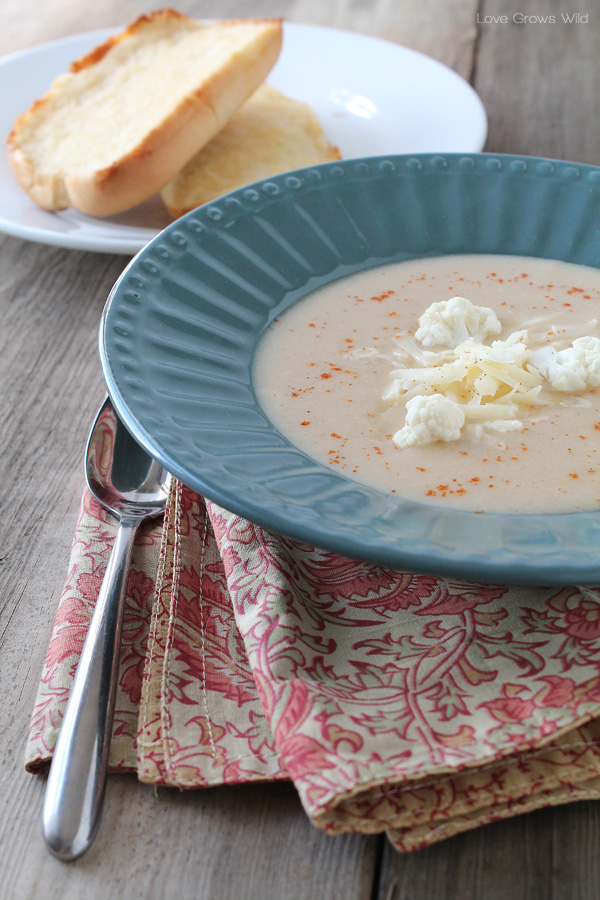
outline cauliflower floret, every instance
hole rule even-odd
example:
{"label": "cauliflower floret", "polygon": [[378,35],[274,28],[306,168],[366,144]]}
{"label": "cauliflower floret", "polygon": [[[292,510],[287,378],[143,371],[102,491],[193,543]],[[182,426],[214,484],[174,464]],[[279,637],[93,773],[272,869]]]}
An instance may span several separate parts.
{"label": "cauliflower floret", "polygon": [[486,439],[491,433],[500,434],[521,431],[524,426],[520,420],[514,419],[505,420],[499,419],[500,420],[476,422],[465,425],[463,432],[465,436],[473,440],[480,442]]}
{"label": "cauliflower floret", "polygon": [[482,341],[491,334],[498,334],[501,330],[501,324],[494,312],[490,308],[476,306],[464,297],[457,296],[447,300],[431,304],[419,319],[419,327],[415,335],[416,339],[426,347],[438,345],[456,347],[470,338]]}
{"label": "cauliflower floret", "polygon": [[514,419],[506,420],[498,419],[485,424],[494,431],[501,433],[506,433],[520,431],[523,429],[524,425],[520,420]]}
{"label": "cauliflower floret", "polygon": [[465,420],[464,413],[458,404],[441,394],[419,395],[412,398],[406,403],[406,415],[404,427],[394,434],[392,439],[397,446],[404,448],[431,443],[437,441],[453,441],[458,439]]}
{"label": "cauliflower floret", "polygon": [[[501,332],[501,325],[492,309],[476,306],[464,297],[454,297],[449,300],[432,304],[419,319],[419,328],[414,336],[400,336],[398,349],[392,354],[401,366],[391,371],[391,381],[383,396],[385,403],[406,405],[405,425],[392,438],[399,449],[439,441],[454,441],[462,435],[478,441],[493,432],[500,434],[522,430],[525,426],[519,415],[557,401],[546,388],[573,394],[600,387],[600,337],[587,336],[576,338],[570,347],[558,351],[556,345],[529,346],[530,338],[527,328],[512,333],[506,339],[484,344],[485,337]],[[561,400],[561,405],[586,403],[584,397]],[[441,345],[443,349],[432,350],[419,349],[418,341],[422,347]]]}
{"label": "cauliflower floret", "polygon": [[572,346],[558,352],[547,366],[545,374],[552,387],[556,390],[564,392],[577,392],[600,385],[600,339],[592,336],[584,336],[573,341]]}

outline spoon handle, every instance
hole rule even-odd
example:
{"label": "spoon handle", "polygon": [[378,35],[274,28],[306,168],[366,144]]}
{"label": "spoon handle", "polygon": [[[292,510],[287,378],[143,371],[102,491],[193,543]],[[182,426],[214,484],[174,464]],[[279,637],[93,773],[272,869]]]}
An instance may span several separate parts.
{"label": "spoon handle", "polygon": [[129,566],[139,519],[122,518],[85,642],[61,728],[48,779],[43,812],[43,829],[46,843],[53,854],[64,861],[71,861],[83,854],[92,843],[100,820],[106,781],[118,671],[120,640]]}

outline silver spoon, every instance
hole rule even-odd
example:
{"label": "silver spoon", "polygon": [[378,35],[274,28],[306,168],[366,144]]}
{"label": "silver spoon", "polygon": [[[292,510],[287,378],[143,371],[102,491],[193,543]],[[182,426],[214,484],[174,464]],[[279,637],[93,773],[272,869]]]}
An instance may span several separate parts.
{"label": "silver spoon", "polygon": [[125,429],[108,398],[99,411],[91,431],[86,452],[86,478],[90,491],[101,504],[119,520],[119,528],[84,646],[63,720],[48,779],[43,812],[43,827],[46,843],[54,855],[65,861],[71,861],[82,855],[91,845],[99,825],[106,781],[118,671],[119,651],[128,572],[136,532],[143,520],[164,513],[170,475],[140,447]]}

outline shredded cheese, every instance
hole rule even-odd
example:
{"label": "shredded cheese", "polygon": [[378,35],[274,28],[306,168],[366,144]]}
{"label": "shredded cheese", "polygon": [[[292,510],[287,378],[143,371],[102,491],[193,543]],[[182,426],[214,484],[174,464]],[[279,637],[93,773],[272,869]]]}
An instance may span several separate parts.
{"label": "shredded cheese", "polygon": [[[600,384],[600,338],[578,337],[569,348],[558,349],[551,347],[531,349],[528,329],[514,332],[505,339],[486,344],[472,336],[452,347],[453,339],[458,335],[471,334],[479,329],[484,335],[499,333],[501,326],[492,310],[475,306],[463,298],[453,298],[449,301],[432,304],[419,320],[420,326],[414,338],[410,335],[400,336],[394,356],[395,367],[383,399],[388,405],[406,407],[405,426],[393,435],[394,442],[401,447],[441,440],[457,440],[464,431],[479,440],[485,429],[500,432],[521,430],[524,426],[521,417],[524,411],[556,402],[552,396],[556,390],[573,393]],[[447,344],[444,349],[424,351],[423,347],[437,344]],[[425,400],[438,396],[448,402],[442,404]],[[461,311],[466,318],[460,320]]]}

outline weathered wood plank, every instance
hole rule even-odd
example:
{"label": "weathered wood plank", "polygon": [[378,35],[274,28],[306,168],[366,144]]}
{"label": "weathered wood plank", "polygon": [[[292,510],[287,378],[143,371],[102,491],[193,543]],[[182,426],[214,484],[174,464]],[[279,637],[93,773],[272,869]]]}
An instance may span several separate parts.
{"label": "weathered wood plank", "polygon": [[600,862],[597,851],[600,823],[597,803],[577,803],[570,806],[541,810],[515,819],[496,823],[454,838],[414,854],[400,856],[387,848],[384,854],[379,900],[402,900],[414,897],[448,898],[454,900],[547,900],[592,900],[597,894],[600,875]]}
{"label": "weathered wood plank", "polygon": [[[22,756],[29,717],[66,566],[83,481],[82,458],[88,429],[103,394],[96,354],[98,320],[106,296],[124,261],[111,256],[71,253],[5,238],[0,244],[4,271],[13,272],[3,296],[4,319],[2,358],[4,445],[1,466],[5,488],[3,498],[5,534],[0,572],[1,624],[0,650],[5,684],[0,703],[3,724],[1,780],[5,815],[0,818],[0,862],[6,899],[40,896],[40,885],[52,885],[43,895],[58,898],[94,897],[119,896],[119,886],[127,884],[127,897],[161,898],[167,878],[178,897],[244,896],[244,887],[253,884],[253,896],[285,897],[286,879],[299,880],[292,896],[310,898],[317,883],[326,897],[334,897],[342,885],[345,898],[368,898],[378,840],[359,837],[329,838],[310,826],[290,785],[186,794],[162,790],[158,797],[132,779],[111,779],[103,825],[96,845],[87,858],[69,869],[48,857],[40,834],[43,782],[23,772]],[[131,881],[132,859],[136,876]]]}
{"label": "weathered wood plank", "polygon": [[[478,17],[505,15],[509,21],[481,24],[473,83],[488,109],[490,127],[486,151],[531,154],[598,164],[600,160],[600,122],[597,91],[597,49],[600,38],[600,21],[589,6],[589,23],[567,24],[560,18],[565,9],[557,0],[529,0],[517,7],[509,0],[484,0]],[[459,836],[413,855],[400,856],[386,847],[378,900],[401,900],[418,897],[500,900],[540,900],[551,897],[555,900],[590,900],[598,894],[599,865],[596,847],[600,828],[600,811],[596,803],[580,803],[570,806],[547,809]],[[511,21],[515,13],[532,16],[555,15],[556,24],[527,21],[521,24]]]}
{"label": "weathered wood plank", "polygon": [[[357,31],[402,44],[429,55],[458,71],[465,78],[471,72],[477,0],[424,0],[417,4],[409,0],[357,0],[339,0],[335,3],[317,3],[313,0],[283,0],[275,5],[266,0],[222,0],[216,5],[208,0],[179,0],[176,6],[181,12],[201,18],[280,16],[285,20]],[[50,5],[42,0],[34,0],[35,14],[23,16],[23,4],[18,0],[3,0],[2,9],[3,31],[0,37],[0,53],[7,53],[70,34],[121,25],[154,7],[143,0],[102,0],[84,8],[72,0],[58,0]]]}
{"label": "weathered wood plank", "polygon": [[[122,897],[128,900],[161,900],[168,896],[184,900],[239,898],[313,900],[317,898],[371,898],[374,842],[355,835],[332,839],[316,831],[300,811],[294,789],[288,784],[223,788],[182,794],[164,789],[155,794],[151,788],[135,784],[128,776],[112,777],[109,786],[103,825],[94,846],[85,857],[68,867],[39,850],[39,819],[31,813],[41,804],[43,783],[29,785],[25,793],[13,793],[0,834],[3,844],[3,900],[80,900],[82,896],[96,898]],[[28,824],[15,830],[9,826],[6,816]]]}
{"label": "weathered wood plank", "polygon": [[[580,12],[588,14],[588,21],[566,24],[561,16],[575,12],[575,6],[556,0],[528,0],[518,6],[511,0],[484,0],[479,16],[482,21],[486,15],[505,16],[508,21],[481,25],[475,74],[475,86],[489,112],[490,127],[487,149],[492,151],[543,156],[596,164],[600,163],[600,103],[598,95],[598,43],[600,36],[600,23],[596,7],[582,5]],[[521,21],[523,16],[554,17],[555,22]]]}
{"label": "weathered wood plank", "polygon": [[[4,685],[1,693],[0,786],[4,816],[0,816],[0,865],[3,900],[126,897],[222,900],[234,897],[286,900],[368,900],[377,871],[377,857],[385,839],[352,836],[331,838],[311,828],[290,785],[270,785],[220,789],[184,794],[163,790],[155,793],[130,778],[111,778],[101,832],[88,856],[67,868],[48,856],[40,834],[44,781],[23,773],[22,756],[29,717],[63,579],[83,480],[82,459],[88,429],[103,394],[96,352],[98,320],[108,292],[127,258],[72,252],[6,238],[0,240],[0,419],[3,423],[0,468],[3,480],[0,580],[0,656]],[[198,17],[280,15],[289,20],[359,31],[402,43],[429,54],[467,77],[472,67],[476,0],[425,0],[416,6],[411,0],[339,0],[334,4],[315,4],[313,0],[282,0],[275,10],[267,0],[221,0],[220,4],[182,0],[177,7]],[[149,8],[145,0],[101,0],[91,5],[72,0],[22,5],[21,0],[4,0],[0,10],[0,55],[69,34],[125,23]]]}

